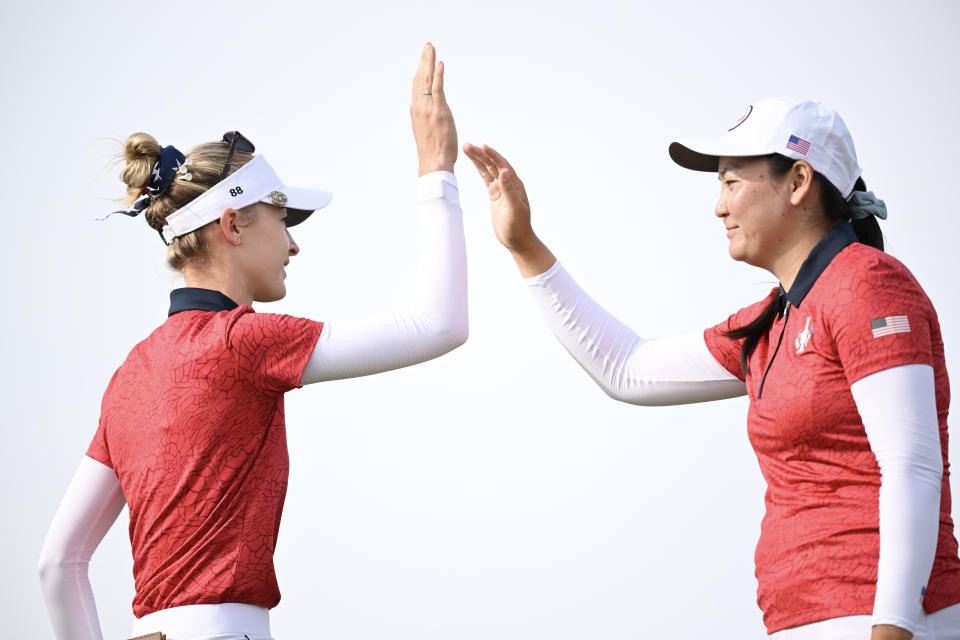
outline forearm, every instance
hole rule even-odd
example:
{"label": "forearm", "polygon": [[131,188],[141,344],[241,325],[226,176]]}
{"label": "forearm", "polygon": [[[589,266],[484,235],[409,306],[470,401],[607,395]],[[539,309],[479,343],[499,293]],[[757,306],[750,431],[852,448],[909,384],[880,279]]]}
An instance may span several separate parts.
{"label": "forearm", "polygon": [[93,553],[125,504],[121,489],[113,470],[92,459],[84,457],[54,517],[42,547],[38,567],[43,595],[51,623],[58,640],[102,640],[92,588],[87,574],[90,559]]}
{"label": "forearm", "polygon": [[926,365],[906,365],[878,372],[853,384],[851,389],[882,474],[879,502],[880,545],[877,586],[873,617],[873,625],[891,625],[912,632],[920,615],[922,597],[935,557],[938,534],[942,464],[932,368]]}
{"label": "forearm", "polygon": [[353,319],[327,322],[302,376],[301,384],[368,375],[420,363],[444,354],[464,343],[468,334],[466,259],[462,216],[454,175],[447,172],[435,172],[419,178],[418,187],[420,239],[417,275],[410,304],[406,310]]}
{"label": "forearm", "polygon": [[598,305],[578,286],[560,264],[556,263],[543,274],[525,280],[553,333],[567,350],[607,394],[617,400],[642,405],[665,405],[698,402],[734,397],[745,393],[745,384],[723,368],[711,355],[699,333],[688,335],[645,340]]}
{"label": "forearm", "polygon": [[921,609],[922,594],[928,580],[935,556],[938,530],[940,498],[940,484],[932,481],[933,473],[919,473],[909,465],[886,463],[879,498],[880,522],[880,557],[878,563],[877,593],[874,606],[873,623],[894,625],[913,632]]}

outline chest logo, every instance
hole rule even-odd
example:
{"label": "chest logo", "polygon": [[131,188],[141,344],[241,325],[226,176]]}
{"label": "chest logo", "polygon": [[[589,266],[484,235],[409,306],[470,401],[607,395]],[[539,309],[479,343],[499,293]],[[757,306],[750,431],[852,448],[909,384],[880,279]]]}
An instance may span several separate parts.
{"label": "chest logo", "polygon": [[804,329],[798,334],[795,340],[796,353],[800,354],[804,352],[808,344],[814,333],[814,330],[811,326],[811,318],[807,317]]}

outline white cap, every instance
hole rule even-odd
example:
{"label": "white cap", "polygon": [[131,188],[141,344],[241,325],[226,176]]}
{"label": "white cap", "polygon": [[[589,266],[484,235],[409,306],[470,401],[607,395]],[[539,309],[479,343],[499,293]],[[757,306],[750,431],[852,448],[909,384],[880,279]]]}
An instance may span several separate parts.
{"label": "white cap", "polygon": [[258,202],[287,207],[287,227],[294,226],[305,220],[314,211],[327,205],[332,198],[332,193],[320,190],[291,187],[284,184],[267,162],[264,156],[259,155],[236,171],[166,218],[166,223],[162,230],[163,239],[169,244],[175,238],[195,230],[212,221],[218,219],[226,208],[239,209]]}
{"label": "white cap", "polygon": [[717,172],[719,156],[741,157],[766,155],[776,153],[798,160],[805,160],[819,173],[823,175],[848,199],[852,193],[854,184],[863,171],[858,164],[853,140],[845,124],[837,112],[819,102],[786,98],[767,98],[754,103],[722,137],[715,139],[694,139],[672,142],[669,147],[670,156],[677,164],[692,170]]}

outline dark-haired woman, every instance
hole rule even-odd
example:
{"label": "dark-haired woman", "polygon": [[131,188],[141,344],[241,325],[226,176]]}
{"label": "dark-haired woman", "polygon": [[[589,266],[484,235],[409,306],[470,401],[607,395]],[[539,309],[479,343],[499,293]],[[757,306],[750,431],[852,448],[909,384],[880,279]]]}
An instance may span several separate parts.
{"label": "dark-haired woman", "polygon": [[960,562],[953,533],[947,453],[948,382],[937,315],[919,284],[902,264],[884,252],[877,219],[886,217],[885,205],[865,189],[850,133],[836,112],[816,102],[774,98],[756,102],[722,138],[671,144],[670,156],[683,167],[718,174],[722,191],[714,213],[724,225],[732,258],[769,270],[781,283],[766,298],[701,333],[645,341],[598,306],[576,284],[533,231],[524,187],[506,160],[490,147],[464,146],[488,187],[496,236],[509,249],[557,338],[602,388],[614,399],[642,405],[668,405],[749,395],[748,433],[767,484],[766,511],[756,552],[757,598],[769,633],[776,638],[960,638]]}
{"label": "dark-haired woman", "polygon": [[467,338],[465,255],[462,223],[453,168],[457,153],[456,130],[443,90],[443,67],[427,43],[413,82],[411,117],[419,157],[420,261],[414,295],[408,311],[328,324],[283,315],[255,313],[250,304],[284,298],[286,268],[299,249],[288,230],[330,201],[330,193],[286,186],[251,142],[236,132],[183,153],[142,133],[126,140],[124,180],[128,187],[131,215],[142,214],[167,245],[167,261],[184,276],[187,287],[172,292],[168,319],[132,351],[113,377],[103,397],[100,424],[47,534],[40,560],[41,582],[51,622],[59,640],[99,640],[102,636],[87,570],[91,555],[126,503],[129,510],[135,584],[133,636],[171,640],[270,640],[269,612],[280,600],[272,559],[289,475],[282,394],[299,386],[327,380],[367,375],[426,361],[461,345]]}

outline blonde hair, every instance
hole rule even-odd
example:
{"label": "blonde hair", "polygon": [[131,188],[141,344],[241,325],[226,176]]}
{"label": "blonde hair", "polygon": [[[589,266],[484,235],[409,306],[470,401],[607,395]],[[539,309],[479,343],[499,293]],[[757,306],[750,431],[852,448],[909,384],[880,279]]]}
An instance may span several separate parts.
{"label": "blonde hair", "polygon": [[[192,161],[188,168],[191,179],[184,179],[183,174],[177,174],[166,188],[155,197],[143,212],[147,222],[154,229],[160,232],[166,223],[166,218],[219,182],[221,173],[226,162],[230,145],[221,141],[200,144],[189,150],[185,157]],[[127,194],[123,202],[128,205],[141,196],[150,182],[154,166],[160,155],[160,146],[154,137],[145,133],[134,133],[127,138],[123,147],[123,158],[126,163],[120,177],[127,186]],[[206,256],[206,245],[201,235],[201,228],[174,239],[167,248],[167,261],[174,270],[182,271],[187,263],[193,261],[202,262]],[[253,159],[253,155],[237,148],[233,153],[229,175]]]}

